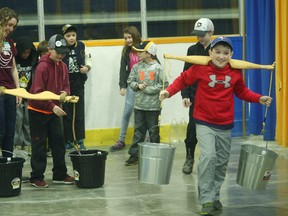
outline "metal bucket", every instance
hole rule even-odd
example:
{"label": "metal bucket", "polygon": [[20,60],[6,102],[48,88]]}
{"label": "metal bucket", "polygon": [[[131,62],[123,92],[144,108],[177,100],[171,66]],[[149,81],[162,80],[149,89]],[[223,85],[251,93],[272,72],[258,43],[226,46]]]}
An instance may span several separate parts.
{"label": "metal bucket", "polygon": [[168,144],[144,142],[139,144],[139,153],[138,174],[138,178],[140,182],[152,184],[169,184],[170,178],[173,162],[175,150],[175,147],[169,144]]}
{"label": "metal bucket", "polygon": [[266,148],[246,144],[241,146],[241,150],[240,155],[238,167],[237,178],[236,182],[240,185],[248,189],[265,190],[269,180],[270,180],[271,174],[278,155],[274,152]]}

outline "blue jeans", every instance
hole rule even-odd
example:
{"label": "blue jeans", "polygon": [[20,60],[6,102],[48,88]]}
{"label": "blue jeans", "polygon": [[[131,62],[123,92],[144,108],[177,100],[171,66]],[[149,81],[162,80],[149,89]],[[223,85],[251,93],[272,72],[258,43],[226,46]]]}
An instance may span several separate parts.
{"label": "blue jeans", "polygon": [[135,94],[133,90],[128,86],[126,90],[126,94],[125,103],[124,112],[123,112],[121,124],[120,133],[119,141],[120,141],[124,142],[125,140],[126,135],[128,126],[129,124],[130,118],[132,114],[134,105]]}
{"label": "blue jeans", "polygon": [[7,95],[0,95],[0,144],[2,147],[2,156],[5,157],[12,157],[14,141],[15,128],[16,120],[16,100],[15,96]]}

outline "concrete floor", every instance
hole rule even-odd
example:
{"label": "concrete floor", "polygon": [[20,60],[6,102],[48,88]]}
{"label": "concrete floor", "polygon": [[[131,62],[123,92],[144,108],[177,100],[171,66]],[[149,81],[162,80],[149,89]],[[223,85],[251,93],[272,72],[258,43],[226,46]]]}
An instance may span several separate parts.
{"label": "concrete floor", "polygon": [[[200,207],[197,201],[197,168],[198,160],[196,160],[193,174],[189,175],[184,175],[181,170],[184,160],[185,151],[183,143],[177,143],[170,182],[168,185],[156,185],[141,183],[138,180],[138,166],[126,167],[123,162],[128,158],[127,152],[128,148],[122,151],[114,153],[109,153],[106,162],[105,182],[103,187],[90,189],[79,188],[74,185],[56,185],[51,182],[51,158],[49,158],[49,164],[47,168],[45,180],[49,183],[49,187],[42,189],[34,188],[28,183],[22,184],[21,192],[19,196],[0,198],[0,215],[6,216],[27,215],[31,216],[36,215],[81,215],[86,216],[95,215],[104,216],[108,215],[115,216],[139,215],[172,216],[199,215]],[[214,215],[231,216],[279,216],[288,215],[288,148],[281,147],[274,142],[268,142],[268,148],[279,154],[269,182],[265,191],[250,190],[238,185],[236,182],[237,171],[241,144],[253,144],[259,146],[265,147],[266,143],[262,141],[262,137],[253,137],[248,140],[238,139],[233,139],[233,143],[227,176],[221,192],[221,201],[224,205],[222,212],[218,212]],[[24,164],[23,172],[23,176],[29,176],[30,168],[29,157]],[[67,156],[67,164],[69,172],[72,176],[72,164],[69,156]],[[107,151],[108,147],[95,148]],[[197,158],[199,153],[197,148]]]}

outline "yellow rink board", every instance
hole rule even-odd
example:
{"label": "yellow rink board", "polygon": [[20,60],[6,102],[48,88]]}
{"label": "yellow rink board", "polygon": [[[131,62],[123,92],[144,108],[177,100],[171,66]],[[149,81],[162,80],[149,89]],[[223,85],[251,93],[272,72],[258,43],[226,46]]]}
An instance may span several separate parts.
{"label": "yellow rink board", "polygon": [[[109,146],[115,144],[115,143],[118,139],[119,138],[120,128],[102,128],[104,129],[100,129],[86,130],[86,133],[85,146],[89,147],[90,146]],[[160,127],[160,142],[167,143],[169,142],[169,133],[170,125],[165,125]],[[134,129],[132,128],[128,128],[125,143],[127,144],[131,144],[132,142]]]}

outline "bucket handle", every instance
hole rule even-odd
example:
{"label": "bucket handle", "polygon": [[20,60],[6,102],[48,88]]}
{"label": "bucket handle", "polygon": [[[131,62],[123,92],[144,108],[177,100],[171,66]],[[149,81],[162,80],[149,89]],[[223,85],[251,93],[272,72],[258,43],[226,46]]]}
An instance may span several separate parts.
{"label": "bucket handle", "polygon": [[[265,131],[266,123],[266,119],[268,111],[268,107],[266,106],[264,117],[262,124],[262,129],[260,134],[263,135],[264,135]],[[269,91],[268,96],[271,97],[272,83],[273,75],[273,71],[275,74],[275,66],[272,70],[271,68],[270,76],[269,89]],[[266,150],[268,147],[268,141],[266,141]]]}
{"label": "bucket handle", "polygon": [[[266,156],[267,152],[268,151],[262,150],[261,154],[258,155],[261,156]],[[253,148],[252,153],[253,155],[255,151],[257,146],[254,145]],[[268,149],[267,146],[266,149]]]}
{"label": "bucket handle", "polygon": [[[88,154],[84,154],[82,155],[79,149],[79,152],[77,149],[76,152],[77,152],[79,156],[91,156],[98,155],[96,156],[101,155],[102,155],[102,152],[100,151],[94,153]],[[69,155],[70,156],[72,156],[71,152]]]}
{"label": "bucket handle", "polygon": [[[12,154],[13,156],[12,157],[14,158],[18,156],[14,153],[10,151],[1,149],[1,151]],[[7,157],[6,156],[8,164],[10,161],[11,163],[11,157]],[[3,158],[5,158],[4,156]]]}
{"label": "bucket handle", "polygon": [[167,129],[162,126],[159,124],[153,126],[147,131],[150,132],[150,130],[154,128],[155,127],[159,127],[159,134],[160,132],[160,128],[162,128],[167,134],[169,138],[169,143],[169,147],[172,148],[171,142],[170,141],[171,141],[170,137],[170,133],[168,133]]}
{"label": "bucket handle", "polygon": [[[17,155],[13,152],[6,150],[1,149],[2,153],[3,152],[9,153],[13,155],[13,157],[17,157]],[[8,158],[10,158],[9,156]]]}

